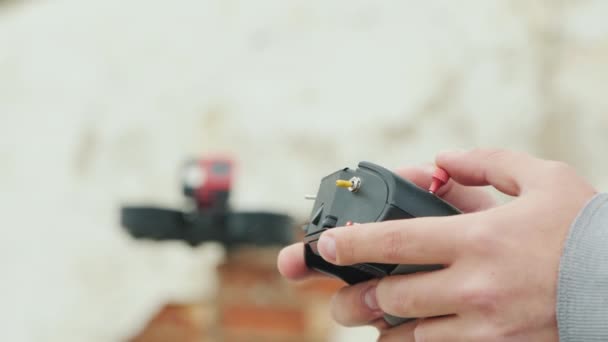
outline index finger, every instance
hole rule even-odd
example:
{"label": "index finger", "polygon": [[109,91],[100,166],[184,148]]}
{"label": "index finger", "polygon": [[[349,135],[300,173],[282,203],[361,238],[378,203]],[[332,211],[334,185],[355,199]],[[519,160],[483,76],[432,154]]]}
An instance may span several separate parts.
{"label": "index finger", "polygon": [[447,217],[425,217],[364,224],[330,229],[322,234],[318,242],[318,248],[321,255],[325,260],[337,265],[350,265],[360,263],[418,264],[451,264],[463,248],[466,240],[466,230],[471,224],[471,217],[478,214],[465,214]]}
{"label": "index finger", "polygon": [[[474,212],[490,208],[495,205],[495,201],[490,193],[481,188],[462,185],[451,179],[437,191],[436,195],[440,197],[457,208],[464,212]],[[428,189],[431,184],[433,175],[436,167],[430,164],[425,166],[415,167],[409,167],[396,170],[396,173],[403,178],[412,182],[423,189]]]}

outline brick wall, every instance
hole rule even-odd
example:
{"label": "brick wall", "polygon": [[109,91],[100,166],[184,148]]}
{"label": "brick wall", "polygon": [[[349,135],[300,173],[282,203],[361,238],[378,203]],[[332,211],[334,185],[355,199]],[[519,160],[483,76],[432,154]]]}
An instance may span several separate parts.
{"label": "brick wall", "polygon": [[214,300],[204,303],[168,304],[151,320],[147,326],[132,342],[176,341],[180,342],[203,341],[220,341],[227,342],[248,341],[307,342],[327,340],[333,326],[328,309],[328,304],[332,293],[342,286],[342,282],[331,279],[321,278],[295,284],[288,282],[280,276],[276,269],[276,257],[279,249],[268,248],[264,249],[246,248],[229,252],[226,261],[217,269],[221,280],[219,290]]}

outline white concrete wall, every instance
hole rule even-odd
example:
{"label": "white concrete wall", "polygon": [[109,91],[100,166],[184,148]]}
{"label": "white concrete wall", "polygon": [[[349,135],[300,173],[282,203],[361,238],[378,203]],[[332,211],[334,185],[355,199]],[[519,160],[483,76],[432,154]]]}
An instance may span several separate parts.
{"label": "white concrete wall", "polygon": [[[118,229],[114,215],[117,204],[140,200],[179,206],[177,166],[184,158],[201,153],[221,151],[233,154],[239,161],[239,179],[234,199],[236,207],[279,209],[304,217],[311,204],[301,200],[303,194],[314,192],[321,175],[364,159],[393,166],[429,161],[438,150],[457,147],[494,146],[520,149],[570,162],[600,187],[608,188],[608,162],[605,157],[608,140],[608,97],[604,94],[608,80],[608,2],[601,0],[575,1],[478,0],[456,1],[246,1],[224,0],[162,2],[127,0],[85,1],[59,0],[0,2],[0,202],[3,213],[0,253],[3,273],[2,293],[15,310],[1,320],[12,328],[1,332],[14,334],[1,340],[116,340],[136,330],[151,309],[170,296],[213,294],[213,281],[194,290],[188,275],[209,273],[220,253],[208,246],[194,252],[177,245],[161,250],[132,244]],[[210,255],[209,262],[192,262],[191,253]],[[341,339],[355,341],[350,330],[340,333]],[[160,277],[175,282],[154,283]]]}

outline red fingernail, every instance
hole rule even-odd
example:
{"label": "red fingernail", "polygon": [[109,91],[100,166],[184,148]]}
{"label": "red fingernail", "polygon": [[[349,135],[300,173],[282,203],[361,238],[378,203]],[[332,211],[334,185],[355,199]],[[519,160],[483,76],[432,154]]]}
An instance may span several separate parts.
{"label": "red fingernail", "polygon": [[450,176],[449,175],[444,169],[437,167],[432,177],[432,182],[429,189],[429,192],[434,193],[436,193],[439,188],[449,181]]}

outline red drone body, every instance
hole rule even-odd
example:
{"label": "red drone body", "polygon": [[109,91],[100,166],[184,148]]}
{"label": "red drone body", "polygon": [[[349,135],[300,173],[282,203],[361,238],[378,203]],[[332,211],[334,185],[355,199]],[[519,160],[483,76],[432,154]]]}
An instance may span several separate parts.
{"label": "red drone body", "polygon": [[227,208],[227,203],[233,180],[234,170],[234,163],[231,158],[223,157],[208,157],[189,162],[186,165],[184,175],[184,191],[186,195],[194,199],[199,209],[210,209],[214,208],[223,209]]}

